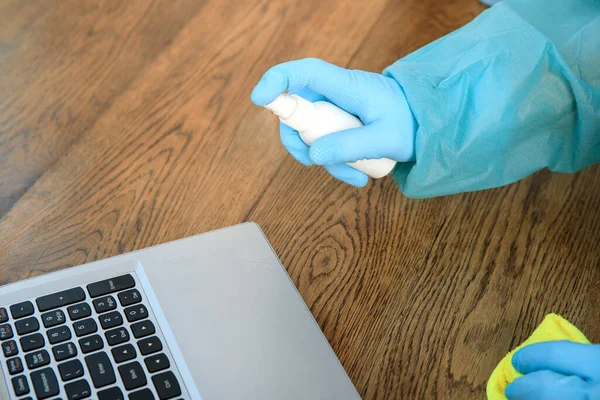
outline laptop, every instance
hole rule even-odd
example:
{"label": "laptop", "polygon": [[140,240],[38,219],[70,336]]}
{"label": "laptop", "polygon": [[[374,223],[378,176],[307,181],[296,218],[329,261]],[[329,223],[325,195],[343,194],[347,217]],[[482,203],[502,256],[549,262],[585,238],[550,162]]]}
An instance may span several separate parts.
{"label": "laptop", "polygon": [[246,223],[18,282],[0,287],[0,329],[1,361],[0,399],[123,400],[177,399],[230,400],[336,399],[351,400],[360,397],[259,227],[253,223]]}

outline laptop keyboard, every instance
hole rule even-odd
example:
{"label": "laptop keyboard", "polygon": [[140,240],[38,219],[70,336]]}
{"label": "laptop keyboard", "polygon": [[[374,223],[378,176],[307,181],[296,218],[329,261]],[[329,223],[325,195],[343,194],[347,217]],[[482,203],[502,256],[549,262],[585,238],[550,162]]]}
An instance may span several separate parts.
{"label": "laptop keyboard", "polygon": [[182,399],[182,388],[178,372],[172,362],[172,357],[151,315],[150,306],[138,288],[133,275],[128,274],[59,292],[15,304],[0,307],[0,343],[4,359],[3,368],[8,383],[19,400],[75,400],[91,398],[99,400],[151,400]]}

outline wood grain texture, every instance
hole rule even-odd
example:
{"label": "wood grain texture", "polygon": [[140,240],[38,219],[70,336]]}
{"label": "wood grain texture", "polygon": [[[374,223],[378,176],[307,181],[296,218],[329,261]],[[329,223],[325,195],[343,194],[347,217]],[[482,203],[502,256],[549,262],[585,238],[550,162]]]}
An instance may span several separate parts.
{"label": "wood grain texture", "polygon": [[538,173],[514,185],[489,191],[418,201],[405,199],[390,179],[383,179],[358,191],[335,181],[319,168],[304,168],[287,155],[278,140],[277,124],[269,113],[251,105],[248,94],[262,73],[274,63],[307,56],[318,57],[348,67],[379,71],[398,58],[467,23],[485,8],[474,0],[373,0],[368,3],[351,0],[298,0],[47,1],[0,1],[0,282],[6,283],[249,220],[259,222],[364,399],[482,399],[488,374],[505,353],[526,338],[547,312],[559,312],[581,328],[592,341],[600,341],[600,167],[593,167],[573,175]]}

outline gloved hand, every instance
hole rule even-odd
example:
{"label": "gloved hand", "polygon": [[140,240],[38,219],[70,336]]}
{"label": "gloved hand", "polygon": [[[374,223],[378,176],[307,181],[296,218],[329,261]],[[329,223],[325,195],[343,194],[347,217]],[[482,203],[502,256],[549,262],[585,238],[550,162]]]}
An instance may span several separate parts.
{"label": "gloved hand", "polygon": [[533,344],[524,347],[513,355],[512,363],[516,370],[525,375],[511,383],[505,390],[506,397],[510,400],[600,400],[600,345],[581,344],[568,341],[553,341]]}
{"label": "gloved hand", "polygon": [[363,159],[376,159],[385,157],[401,162],[414,160],[414,146],[416,125],[402,88],[395,80],[379,74],[356,70],[349,70],[330,64],[318,59],[303,59],[277,65],[268,70],[254,89],[251,98],[256,105],[263,106],[273,101],[277,96],[286,91],[297,94],[311,101],[326,100],[360,118],[365,126],[333,133],[316,140],[310,148],[303,142],[296,131],[281,123],[280,132],[282,142],[291,155],[305,165],[323,165],[329,173],[338,179],[352,185],[360,187],[365,186],[369,180],[367,175],[344,164]]}

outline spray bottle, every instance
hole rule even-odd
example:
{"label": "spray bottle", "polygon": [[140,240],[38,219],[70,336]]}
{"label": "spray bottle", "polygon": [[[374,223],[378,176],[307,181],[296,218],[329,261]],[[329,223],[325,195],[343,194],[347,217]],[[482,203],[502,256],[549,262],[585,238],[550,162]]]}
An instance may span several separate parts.
{"label": "spray bottle", "polygon": [[[313,103],[297,95],[289,95],[284,93],[276,98],[273,102],[264,106],[278,116],[283,123],[298,131],[301,138],[308,146],[321,137],[334,132],[363,126],[361,120],[327,101],[318,101]],[[382,159],[365,159],[350,163],[348,165],[374,178],[384,177],[392,171],[397,162],[383,157]]]}

